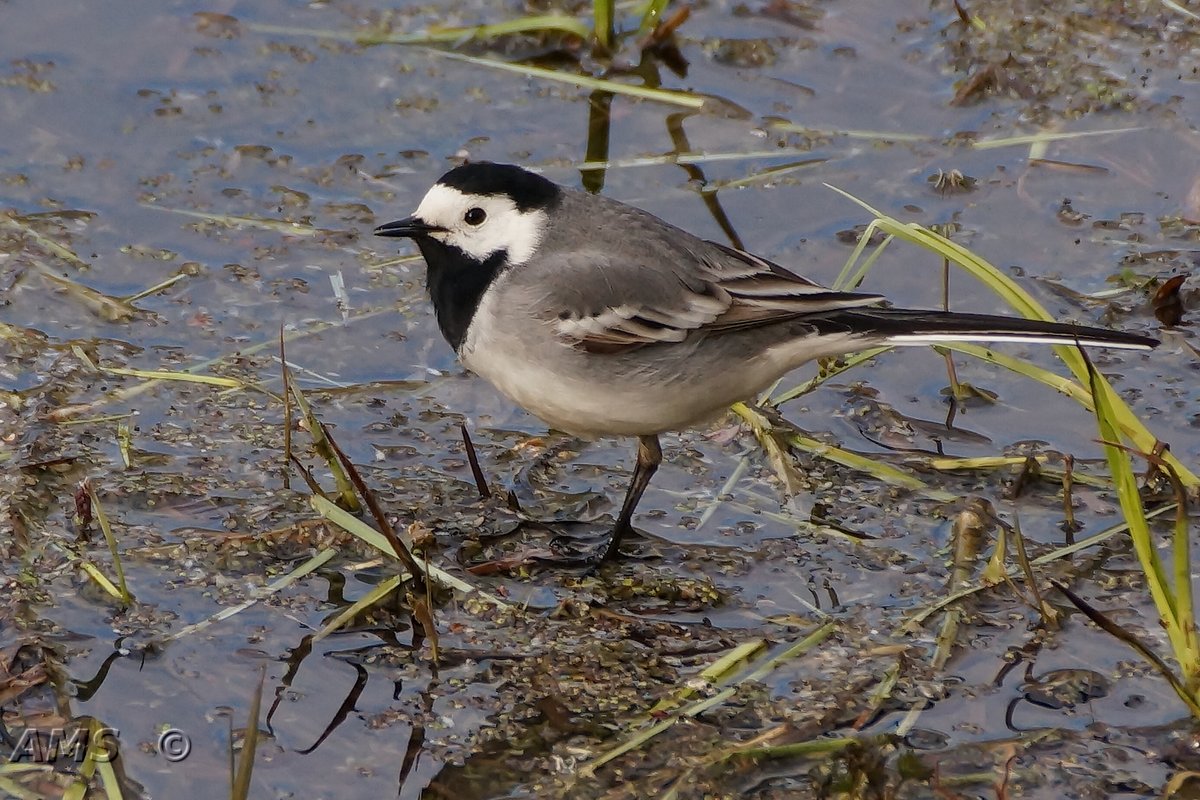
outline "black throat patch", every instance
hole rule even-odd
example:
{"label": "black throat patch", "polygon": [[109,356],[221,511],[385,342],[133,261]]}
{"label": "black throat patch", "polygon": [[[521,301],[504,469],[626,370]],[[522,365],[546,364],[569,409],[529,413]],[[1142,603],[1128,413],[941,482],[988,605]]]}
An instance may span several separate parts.
{"label": "black throat patch", "polygon": [[428,237],[420,237],[416,241],[427,266],[427,285],[440,330],[448,343],[458,352],[484,293],[503,268],[507,258],[507,252],[503,250],[494,253],[484,262],[474,261],[461,250]]}

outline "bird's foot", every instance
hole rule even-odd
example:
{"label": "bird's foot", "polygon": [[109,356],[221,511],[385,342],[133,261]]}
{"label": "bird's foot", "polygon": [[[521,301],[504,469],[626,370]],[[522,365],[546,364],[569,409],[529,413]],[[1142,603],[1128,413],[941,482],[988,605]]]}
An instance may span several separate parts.
{"label": "bird's foot", "polygon": [[[620,544],[630,536],[636,535],[631,527],[622,529],[618,528],[608,532],[600,546],[588,544],[584,550],[580,550],[578,537],[571,538],[560,536],[551,541],[551,548],[558,552],[568,551],[563,556],[564,560],[569,561],[575,567],[588,567],[588,574],[594,574],[605,564],[618,561],[627,556],[621,552]],[[588,536],[587,539],[597,539],[601,536]]]}
{"label": "bird's foot", "polygon": [[595,574],[604,564],[626,559],[640,558],[637,553],[622,552],[621,544],[640,537],[631,527],[617,535],[612,528],[600,528],[592,523],[563,521],[545,522],[526,519],[507,531],[505,538],[520,534],[521,543],[515,549],[505,548],[508,552],[466,565],[473,574],[492,574],[511,571],[527,564],[562,569],[581,569],[586,574]]}

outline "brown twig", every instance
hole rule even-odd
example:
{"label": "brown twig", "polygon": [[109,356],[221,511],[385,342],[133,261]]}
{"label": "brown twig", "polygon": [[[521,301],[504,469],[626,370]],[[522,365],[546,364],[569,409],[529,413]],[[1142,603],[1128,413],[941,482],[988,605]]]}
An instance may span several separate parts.
{"label": "brown twig", "polygon": [[279,332],[279,348],[282,378],[282,389],[284,404],[283,457],[282,474],[283,489],[290,489],[290,472],[289,465],[295,458],[292,451],[292,441],[293,411],[290,381],[290,371],[287,367],[285,348],[285,340],[283,324],[281,322]]}
{"label": "brown twig", "polygon": [[389,542],[397,558],[416,579],[425,581],[425,572],[406,545],[400,539],[387,519],[374,494],[370,490],[353,464],[330,434],[324,423],[318,420],[322,433],[339,460],[356,490],[367,506],[375,520],[380,531]]}
{"label": "brown twig", "polygon": [[1070,602],[1102,630],[1123,642],[1148,661],[1162,676],[1189,708],[1194,716],[1200,716],[1200,704],[1189,694],[1188,690],[1162,658],[1161,658],[1131,632],[1115,623],[1060,581],[1051,580],[1052,585],[1068,598]]}

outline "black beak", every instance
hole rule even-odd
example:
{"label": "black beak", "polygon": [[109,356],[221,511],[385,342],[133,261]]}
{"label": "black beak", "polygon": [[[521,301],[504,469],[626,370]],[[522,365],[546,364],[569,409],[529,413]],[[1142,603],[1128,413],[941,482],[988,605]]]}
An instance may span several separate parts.
{"label": "black beak", "polygon": [[444,231],[445,229],[439,226],[429,224],[414,216],[387,223],[376,228],[374,232],[377,236],[401,238],[420,238],[434,232]]}

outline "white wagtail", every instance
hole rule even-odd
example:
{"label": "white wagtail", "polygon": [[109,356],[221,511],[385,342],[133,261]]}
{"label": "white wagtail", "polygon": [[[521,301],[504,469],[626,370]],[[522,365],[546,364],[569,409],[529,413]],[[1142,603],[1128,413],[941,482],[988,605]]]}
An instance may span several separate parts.
{"label": "white wagtail", "polygon": [[662,459],[658,435],[712,419],[734,402],[752,397],[805,362],[882,345],[913,345],[966,340],[1085,344],[1144,350],[1159,343],[1151,337],[1096,328],[990,315],[881,307],[884,296],[830,290],[761,257],[699,238],[644,211],[607,198],[563,187],[515,165],[474,162],[449,170],[426,194],[413,216],[377,227],[376,235],[413,238],[427,265],[427,286],[441,331],[466,367],[485,378],[509,398],[556,429],[583,436],[639,436],[636,466],[611,538],[600,559],[614,558],[643,492]]}

